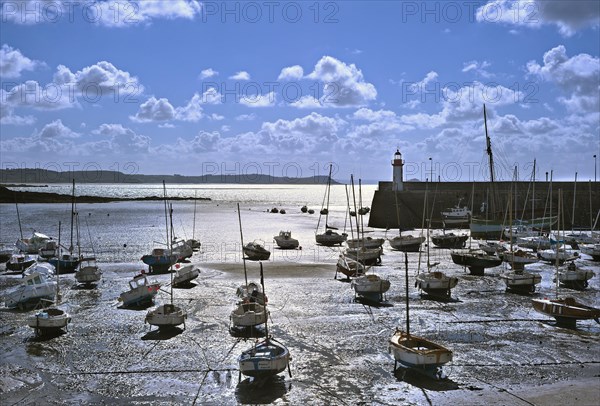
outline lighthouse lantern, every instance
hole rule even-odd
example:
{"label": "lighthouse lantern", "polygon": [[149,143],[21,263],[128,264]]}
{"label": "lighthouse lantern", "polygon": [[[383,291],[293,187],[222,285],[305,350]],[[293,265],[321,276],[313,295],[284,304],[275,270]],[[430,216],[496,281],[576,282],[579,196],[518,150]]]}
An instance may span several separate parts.
{"label": "lighthouse lantern", "polygon": [[402,155],[398,148],[395,154],[394,153],[394,158],[392,162],[393,172],[393,191],[403,191],[403,167],[404,163],[402,159]]}

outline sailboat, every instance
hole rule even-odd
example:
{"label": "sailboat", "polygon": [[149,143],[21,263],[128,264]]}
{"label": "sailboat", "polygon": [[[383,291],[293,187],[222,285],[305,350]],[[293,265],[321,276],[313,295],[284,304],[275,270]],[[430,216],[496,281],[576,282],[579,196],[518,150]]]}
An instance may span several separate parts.
{"label": "sailboat", "polygon": [[[379,276],[373,273],[367,274],[368,268],[364,274],[353,279],[351,285],[355,292],[355,295],[369,300],[380,301],[384,300],[384,294],[390,289],[391,285],[390,281]],[[354,259],[346,250],[346,255],[355,260],[364,264],[370,263],[362,258],[369,249],[365,249],[363,246],[355,249],[353,254],[357,256]],[[362,232],[363,237],[362,240],[364,244],[364,225],[362,217],[358,218],[358,215],[356,219],[357,233],[358,236]],[[359,202],[362,207],[361,181],[359,178]],[[353,178],[351,175],[351,179],[353,190],[353,198],[354,196],[354,185]],[[356,211],[356,201],[354,197],[354,205]]]}
{"label": "sailboat", "polygon": [[[47,309],[41,310],[27,319],[28,326],[34,328],[36,335],[41,335],[62,330],[64,328],[66,328],[71,321],[70,315],[65,311],[58,308],[60,301],[59,279],[60,269],[57,268],[56,293],[54,306]],[[59,246],[60,244],[60,232],[61,224],[59,221]]]}
{"label": "sailboat", "polygon": [[172,286],[176,288],[190,286],[192,281],[193,280],[199,277],[200,271],[197,267],[192,264],[186,264],[182,266],[182,265],[178,263],[173,266],[175,269],[175,274],[172,280]]}
{"label": "sailboat", "polygon": [[419,252],[421,245],[425,239],[422,235],[417,237],[410,235],[402,235],[402,230],[400,224],[400,218],[398,202],[397,195],[397,190],[394,193],[395,200],[396,214],[399,227],[399,235],[388,240],[389,243],[392,249],[395,250],[407,252]]}
{"label": "sailboat", "polygon": [[[161,305],[154,309],[151,309],[147,314],[145,318],[145,322],[151,325],[157,326],[160,329],[170,329],[183,324],[185,330],[185,319],[188,317],[186,311],[173,303],[173,273],[171,269],[170,276],[171,280],[169,293],[170,297],[170,302]],[[173,210],[171,205],[169,205],[169,223],[166,219],[166,232],[167,242],[171,244],[172,249],[173,239],[172,235],[173,231],[173,225],[172,216]],[[165,211],[167,207],[167,198],[165,182],[163,180],[163,186]]]}
{"label": "sailboat", "polygon": [[[316,243],[325,246],[341,245],[347,238],[347,234],[345,233],[340,234],[336,232],[336,228],[328,225],[329,206],[331,183],[332,165],[330,165],[327,185],[319,218],[315,234]],[[320,224],[322,216],[325,216],[325,232],[321,234],[318,234]]]}
{"label": "sailboat", "polygon": [[[381,245],[385,240],[380,239],[382,243],[373,248],[368,248],[365,244],[366,240],[364,234],[363,216],[361,214],[359,222],[359,216],[356,216],[357,236],[358,237],[355,242],[360,245],[352,247],[349,246],[345,251],[345,256],[362,263],[366,265],[379,264],[381,263],[381,256],[383,252]],[[356,210],[356,201],[354,189],[353,175],[351,177],[352,188],[355,212],[360,212]],[[359,202],[362,207],[361,181],[359,178]],[[350,218],[350,222],[352,222],[352,215]]]}
{"label": "sailboat", "polygon": [[[289,363],[291,359],[290,353],[287,347],[269,335],[266,313],[266,304],[264,310],[265,317],[264,320],[266,338],[260,342],[255,343],[252,347],[242,352],[238,359],[240,379],[242,374],[255,378],[267,378],[283,372],[287,367],[290,378],[291,372]],[[262,290],[264,293],[264,280],[262,263],[260,263],[260,273]]]}
{"label": "sailboat", "polygon": [[[230,313],[230,331],[235,333],[235,330],[251,328],[258,325],[265,323],[268,317],[268,313],[266,309],[266,296],[253,293],[257,290],[252,288],[248,281],[246,265],[246,258],[243,252],[242,257],[245,280],[245,285],[242,289],[238,289],[238,293],[242,291],[241,299],[236,305],[235,309]],[[242,247],[244,248],[240,208],[238,202],[237,206],[238,210],[238,217],[240,229],[240,235]]]}
{"label": "sailboat", "polygon": [[[102,272],[100,268],[98,267],[94,250],[93,241],[90,233],[89,226],[86,219],[86,224],[92,250],[93,256],[89,257],[81,257],[81,261],[79,265],[79,270],[75,274],[75,278],[77,282],[84,285],[89,286],[96,284],[101,280]],[[77,224],[78,236],[79,234],[79,219],[77,215]]]}
{"label": "sailboat", "polygon": [[415,285],[421,290],[434,297],[450,298],[451,290],[458,284],[458,278],[448,276],[444,273],[440,271],[430,271],[440,263],[437,262],[432,264],[430,261],[430,252],[429,233],[431,225],[431,219],[425,219],[425,214],[428,210],[427,205],[427,184],[424,200],[423,218],[422,223],[427,222],[427,272],[420,273],[421,258],[421,254],[419,254],[419,262]]}
{"label": "sailboat", "polygon": [[[51,258],[47,261],[55,266],[58,272],[67,273],[71,273],[75,272],[80,262],[80,258],[73,254],[74,246],[73,236],[74,231],[76,211],[75,210],[75,179],[73,179],[72,184],[71,218],[70,247],[69,245],[68,253],[62,253],[62,246],[58,243],[57,253],[57,257]],[[60,241],[60,234],[59,239]]]}
{"label": "sailboat", "polygon": [[[556,288],[555,295],[555,299],[532,299],[532,304],[534,309],[539,312],[555,318],[558,326],[559,325],[575,329],[577,320],[584,320],[593,319],[600,324],[600,309],[595,308],[581,303],[572,297],[559,298],[559,287],[558,275],[559,271],[559,258],[557,257],[555,261],[556,278],[555,283]],[[559,219],[562,213],[561,209],[562,203],[562,190],[559,189],[558,215]],[[560,239],[560,231],[558,235]]]}
{"label": "sailboat", "polygon": [[404,331],[398,328],[390,339],[388,348],[394,357],[394,373],[397,369],[398,363],[403,367],[415,370],[437,378],[443,378],[442,366],[451,361],[453,355],[452,351],[439,344],[425,338],[411,335],[410,330],[409,296],[408,285],[408,254],[405,252],[405,275],[406,297],[406,330]]}
{"label": "sailboat", "polygon": [[[528,272],[524,270],[524,265],[528,257],[515,255],[513,245],[512,230],[512,226],[509,230],[510,249],[503,253],[503,260],[510,263],[512,266],[512,271],[503,272],[499,277],[504,280],[507,290],[512,291],[526,293],[535,293],[536,285],[541,283],[541,275],[534,273]],[[512,186],[509,195],[509,223],[512,223]],[[515,265],[515,258],[520,258],[524,260],[517,263],[520,265]],[[510,258],[512,262],[507,261]]]}
{"label": "sailboat", "polygon": [[195,238],[196,217],[197,197],[197,192],[195,189],[194,202],[193,223],[193,227],[192,238],[187,240],[186,243],[193,251],[197,251],[201,248],[201,243],[197,240]]}

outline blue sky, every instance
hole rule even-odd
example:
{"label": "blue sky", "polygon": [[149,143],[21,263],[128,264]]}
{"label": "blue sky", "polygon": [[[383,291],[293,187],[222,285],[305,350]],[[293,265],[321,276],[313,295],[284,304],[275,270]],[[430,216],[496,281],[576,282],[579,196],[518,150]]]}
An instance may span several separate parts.
{"label": "blue sky", "polygon": [[329,162],[336,163],[336,178],[347,179],[351,173],[368,180],[391,180],[390,162],[397,147],[404,154],[406,177],[424,179],[434,163],[434,176],[447,180],[481,180],[487,177],[482,103],[487,105],[488,125],[501,179],[509,180],[516,164],[520,179],[529,179],[533,157],[538,163],[538,180],[552,169],[556,179],[594,179],[594,154],[600,157],[600,3],[596,1],[477,1],[203,2],[188,0],[156,1],[115,1],[1,0],[0,57],[1,100],[0,109],[0,163],[2,168],[37,167],[52,169],[119,169],[130,173],[163,174],[262,173],[280,176],[308,176],[325,173]]}

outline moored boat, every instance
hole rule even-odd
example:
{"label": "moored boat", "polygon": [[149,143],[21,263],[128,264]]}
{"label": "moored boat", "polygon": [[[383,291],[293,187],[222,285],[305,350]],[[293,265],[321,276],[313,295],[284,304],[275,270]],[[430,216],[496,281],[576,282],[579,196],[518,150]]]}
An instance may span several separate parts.
{"label": "moored boat", "polygon": [[365,265],[360,262],[350,258],[343,254],[340,254],[336,265],[336,279],[338,271],[344,275],[349,278],[356,277],[363,275],[366,271]]}
{"label": "moored boat", "polygon": [[278,247],[282,249],[295,249],[299,247],[299,241],[291,236],[291,231],[283,231],[283,230],[279,232],[279,235],[273,237]]}
{"label": "moored boat", "polygon": [[346,240],[346,243],[349,248],[354,249],[362,247],[369,249],[378,248],[382,247],[382,246],[386,239],[381,238],[377,238],[368,237],[364,238],[358,238]]}
{"label": "moored boat", "polygon": [[384,295],[390,288],[391,284],[388,279],[384,279],[375,274],[365,274],[367,275],[360,276],[353,279],[351,285],[354,290],[356,295],[369,299],[369,300],[380,301],[384,300]]}
{"label": "moored boat", "polygon": [[563,298],[551,299],[546,298],[542,299],[532,299],[532,304],[534,309],[539,312],[555,318],[557,322],[557,324],[569,327],[575,327],[578,320],[588,320],[593,319],[599,322],[600,314],[600,309],[589,306],[579,302],[574,297],[567,297]]}
{"label": "moored boat", "polygon": [[123,307],[131,307],[148,305],[152,303],[161,286],[159,282],[154,282],[150,283],[144,273],[141,273],[134,276],[129,282],[129,290],[120,294],[119,299]]}
{"label": "moored boat", "polygon": [[56,282],[50,280],[38,272],[34,272],[31,274],[26,276],[20,281],[21,283],[18,287],[5,294],[5,305],[9,308],[18,308],[23,309],[35,307],[44,300],[53,301],[56,293]]}
{"label": "moored boat", "polygon": [[175,273],[173,276],[173,280],[172,285],[175,287],[183,287],[190,284],[192,280],[198,278],[200,271],[197,267],[192,264],[187,264],[183,266],[179,264],[174,264]]}
{"label": "moored boat", "polygon": [[5,265],[7,270],[18,272],[22,272],[29,267],[34,264],[37,260],[37,255],[16,253],[11,255],[9,259]]}
{"label": "moored boat", "polygon": [[468,250],[456,250],[451,252],[452,261],[456,264],[469,268],[470,273],[474,275],[483,275],[485,268],[490,268],[498,266],[503,262],[499,257],[488,254],[481,250]]}
{"label": "moored boat", "polygon": [[154,248],[151,253],[152,254],[145,255],[141,257],[142,262],[149,266],[150,272],[156,274],[169,272],[170,267],[177,262],[178,257],[176,254],[172,254],[170,250],[162,248]]}
{"label": "moored boat", "polygon": [[466,242],[470,235],[465,234],[457,235],[453,233],[449,233],[447,234],[440,234],[431,236],[431,240],[434,245],[440,248],[447,248],[452,249],[465,247]]}
{"label": "moored boat", "polygon": [[507,290],[522,293],[531,293],[535,292],[536,285],[540,284],[542,279],[541,275],[533,273],[520,270],[514,270],[512,271],[508,271],[501,274],[500,278],[505,282]]}
{"label": "moored boat", "polygon": [[569,265],[564,268],[558,270],[558,280],[561,286],[563,286],[574,289],[578,290],[582,290],[588,287],[588,280],[594,277],[595,273],[591,270],[579,267],[575,262],[570,262]]}
{"label": "moored boat", "polygon": [[458,278],[453,276],[448,276],[444,273],[439,271],[432,271],[430,272],[425,272],[419,273],[416,277],[416,286],[421,290],[432,296],[447,298],[449,298],[451,294],[451,290],[458,285]]}
{"label": "moored boat", "polygon": [[44,247],[51,238],[43,233],[33,232],[32,237],[28,238],[22,238],[17,240],[15,244],[18,249],[24,253],[29,254],[37,254],[40,249]]}
{"label": "moored boat", "polygon": [[406,327],[405,332],[398,328],[389,340],[388,349],[393,355],[394,359],[394,373],[399,362],[401,366],[438,378],[442,378],[443,376],[441,367],[452,360],[453,355],[452,351],[439,344],[427,339],[410,334],[408,266],[408,254],[405,252],[405,267]]}
{"label": "moored boat", "polygon": [[265,249],[263,245],[255,241],[246,244],[243,248],[243,252],[247,259],[251,260],[256,261],[268,260],[271,253],[266,249]]}
{"label": "moored boat", "polygon": [[78,283],[85,285],[91,285],[96,284],[100,281],[102,276],[102,272],[98,265],[95,257],[86,257],[81,259],[79,266],[79,270],[75,274],[75,278]]}
{"label": "moored boat", "polygon": [[419,252],[421,245],[425,240],[424,236],[415,237],[411,235],[401,235],[387,240],[388,241],[392,249],[399,251],[408,252]]}

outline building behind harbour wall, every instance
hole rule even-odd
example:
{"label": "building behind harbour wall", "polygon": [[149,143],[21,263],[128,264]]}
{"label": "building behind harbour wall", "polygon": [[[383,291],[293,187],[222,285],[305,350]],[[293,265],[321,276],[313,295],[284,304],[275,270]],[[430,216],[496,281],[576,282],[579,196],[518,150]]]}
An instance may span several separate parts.
{"label": "building behind harbour wall", "polygon": [[[379,182],[378,190],[374,194],[371,206],[369,226],[375,228],[396,228],[409,229],[422,227],[425,190],[428,189],[427,198],[433,228],[442,228],[441,211],[454,206],[462,199],[461,206],[465,205],[472,209],[474,215],[479,215],[482,202],[486,201],[490,182],[403,182],[404,190],[396,192],[392,191],[392,182]],[[552,182],[552,215],[556,215],[558,199],[558,190],[562,189],[565,229],[590,229],[590,225],[595,222],[600,206],[600,182],[577,182],[575,191],[575,182]],[[513,218],[526,220],[531,218],[532,184],[528,182],[494,182],[498,193],[499,207],[508,224],[507,201],[511,186],[516,184],[516,197],[513,193]],[[547,203],[550,183],[537,181],[535,185],[535,217],[550,216],[550,202]],[[575,193],[575,209],[573,214],[573,199]],[[599,220],[596,229],[600,227]]]}

